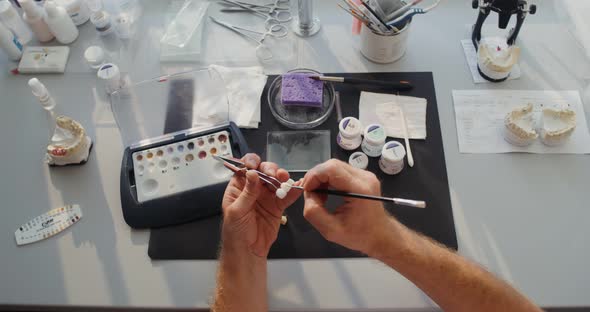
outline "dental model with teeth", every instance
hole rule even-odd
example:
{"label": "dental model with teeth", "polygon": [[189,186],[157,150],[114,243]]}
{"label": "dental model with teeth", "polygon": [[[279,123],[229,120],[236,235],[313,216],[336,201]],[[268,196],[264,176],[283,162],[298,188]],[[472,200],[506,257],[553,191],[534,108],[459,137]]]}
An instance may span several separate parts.
{"label": "dental model with teeth", "polygon": [[92,145],[92,141],[85,131],[81,124],[69,117],[65,116],[59,116],[53,120],[54,114],[53,110],[55,106],[55,102],[44,85],[36,78],[31,78],[28,83],[31,88],[33,93],[39,100],[43,108],[48,111],[52,121],[50,127],[52,130],[50,141],[46,149],[45,162],[51,166],[59,166],[84,164],[88,159]]}
{"label": "dental model with teeth", "polygon": [[481,40],[478,51],[478,68],[483,77],[490,78],[499,82],[508,78],[514,65],[517,64],[520,56],[520,48],[516,46],[509,46],[506,42],[506,40],[500,37],[489,37]]}
{"label": "dental model with teeth", "polygon": [[567,109],[562,109],[544,108],[541,117],[540,136],[541,140],[545,145],[552,146],[560,146],[566,142],[576,128],[576,115],[574,111]]}
{"label": "dental model with teeth", "polygon": [[539,137],[535,129],[533,117],[533,105],[529,103],[527,106],[518,108],[508,113],[505,119],[504,136],[505,140],[514,145],[523,147],[531,144]]}

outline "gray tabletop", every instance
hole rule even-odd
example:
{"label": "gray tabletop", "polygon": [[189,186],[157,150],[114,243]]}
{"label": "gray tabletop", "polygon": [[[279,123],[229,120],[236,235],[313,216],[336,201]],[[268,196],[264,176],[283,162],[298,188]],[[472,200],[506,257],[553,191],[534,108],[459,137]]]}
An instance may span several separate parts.
{"label": "gray tabletop", "polygon": [[[555,11],[553,1],[543,1],[536,15],[528,17],[521,37],[523,78],[509,83],[475,85],[469,73],[459,40],[466,37],[466,24],[474,22],[476,14],[468,2],[450,0],[428,15],[417,19],[412,26],[407,53],[402,60],[390,65],[378,65],[365,60],[358,51],[358,38],[350,34],[350,17],[336,8],[335,1],[316,1],[317,12],[322,22],[322,31],[313,38],[296,41],[297,51],[296,66],[311,68],[324,72],[407,71],[433,71],[460,254],[473,259],[519,288],[536,303],[543,306],[590,306],[586,289],[590,281],[588,240],[590,236],[587,180],[590,175],[590,157],[586,155],[459,154],[451,89],[471,89],[578,90],[583,94],[586,112],[590,107],[588,61]],[[41,161],[48,137],[46,116],[26,85],[29,76],[7,73],[14,65],[0,55],[0,139],[4,156],[0,166],[0,229],[0,304],[113,306],[118,307],[206,307],[215,284],[216,261],[151,261],[146,254],[149,232],[131,230],[122,219],[118,180],[123,144],[105,96],[88,70],[82,70],[80,56],[93,32],[89,24],[81,28],[82,37],[73,45],[70,63],[66,75],[48,75],[41,78],[58,102],[58,110],[79,120],[96,141],[89,163],[81,167],[50,169]],[[429,308],[435,306],[424,294],[399,274],[371,259],[291,260],[269,261],[269,301],[272,310],[355,309],[410,309]],[[84,220],[57,237],[32,245],[17,248],[13,234],[18,225],[52,208],[74,203],[81,204]],[[145,61],[142,67],[133,69],[136,75],[155,76],[161,70],[157,63]],[[158,5],[146,1],[146,14],[158,14]],[[138,53],[136,60],[153,60]],[[290,68],[274,68],[275,73]]]}

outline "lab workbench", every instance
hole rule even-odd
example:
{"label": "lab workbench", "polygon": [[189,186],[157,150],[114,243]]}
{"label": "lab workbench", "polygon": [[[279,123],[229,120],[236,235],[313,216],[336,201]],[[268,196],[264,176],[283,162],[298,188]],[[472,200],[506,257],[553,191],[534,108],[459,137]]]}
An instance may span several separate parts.
{"label": "lab workbench", "polygon": [[[536,15],[528,17],[520,37],[522,78],[502,84],[473,84],[459,40],[466,38],[466,25],[474,22],[476,13],[466,1],[445,1],[434,11],[418,18],[411,26],[407,53],[399,62],[380,66],[364,59],[358,51],[359,39],[350,33],[350,17],[336,7],[336,1],[314,1],[323,29],[314,37],[297,40],[297,67],[314,69],[323,72],[433,72],[456,229],[460,254],[477,262],[506,280],[543,307],[590,306],[587,288],[590,281],[589,208],[590,155],[459,154],[451,93],[452,89],[577,90],[583,95],[586,112],[590,111],[589,63],[553,7],[557,1],[542,1]],[[92,74],[70,71],[63,75],[50,75],[41,77],[63,111],[79,120],[96,141],[88,163],[80,167],[50,169],[41,162],[47,138],[45,114],[31,94],[26,82],[30,76],[9,74],[12,65],[2,56],[0,60],[0,139],[4,156],[0,166],[0,196],[2,203],[0,214],[0,308],[13,305],[133,308],[207,308],[215,283],[216,261],[151,261],[147,255],[149,232],[129,229],[122,217],[118,182],[123,144],[106,99]],[[372,259],[338,259],[334,260],[287,260],[269,261],[269,307],[273,310],[414,310],[436,308],[430,299],[401,275]],[[30,246],[16,247],[13,234],[18,225],[46,211],[70,203],[80,204],[84,214],[83,221],[56,237]],[[72,56],[80,55],[78,46],[85,46],[84,34],[94,31],[90,25],[83,25],[80,39],[72,45]],[[157,64],[146,63],[142,69],[147,79],[160,73]],[[157,14],[157,1],[144,1],[146,14]],[[229,32],[226,40],[235,39]]]}

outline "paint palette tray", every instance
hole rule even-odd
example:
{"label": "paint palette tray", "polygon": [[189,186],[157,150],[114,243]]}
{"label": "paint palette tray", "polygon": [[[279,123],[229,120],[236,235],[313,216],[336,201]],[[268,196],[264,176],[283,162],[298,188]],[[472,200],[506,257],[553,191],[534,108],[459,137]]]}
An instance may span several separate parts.
{"label": "paint palette tray", "polygon": [[227,170],[221,163],[213,159],[213,155],[233,157],[229,140],[230,136],[229,131],[221,131],[212,134],[178,142],[159,147],[136,152],[132,154],[137,192],[138,202],[143,202],[206,186],[217,183],[227,182],[232,175],[231,171]]}
{"label": "paint palette tray", "polygon": [[111,107],[125,146],[121,169],[120,183],[121,203],[125,221],[133,228],[161,227],[188,222],[220,213],[223,194],[232,174],[211,156],[216,155],[240,158],[247,152],[247,145],[238,127],[229,121],[229,110],[225,84],[217,72],[205,69],[169,74],[152,79],[135,83],[131,82],[124,87],[110,94]]}

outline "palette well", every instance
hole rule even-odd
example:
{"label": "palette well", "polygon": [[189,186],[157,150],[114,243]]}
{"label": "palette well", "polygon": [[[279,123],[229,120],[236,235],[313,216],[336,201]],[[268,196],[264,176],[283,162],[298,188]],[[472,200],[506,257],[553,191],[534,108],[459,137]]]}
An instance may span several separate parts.
{"label": "palette well", "polygon": [[229,181],[232,172],[224,168],[222,164],[215,160],[212,156],[215,155],[227,157],[233,157],[230,140],[230,134],[227,130],[210,134],[186,140],[135,152],[132,155],[137,194],[137,199],[139,203],[214,184]]}

